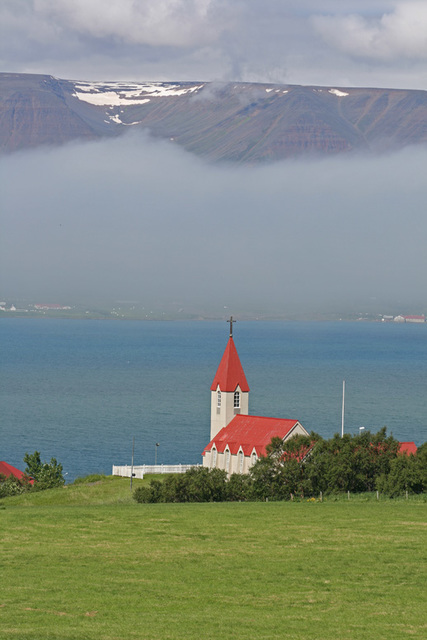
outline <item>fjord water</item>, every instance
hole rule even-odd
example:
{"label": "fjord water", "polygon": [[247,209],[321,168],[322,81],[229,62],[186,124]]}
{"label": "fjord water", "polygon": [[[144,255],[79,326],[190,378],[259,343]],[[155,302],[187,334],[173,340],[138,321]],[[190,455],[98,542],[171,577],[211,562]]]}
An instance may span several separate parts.
{"label": "fjord water", "polygon": [[[44,460],[56,457],[63,465],[67,481],[89,473],[111,473],[112,464],[130,464],[133,436],[135,440],[135,464],[153,464],[157,445],[157,463],[200,463],[202,450],[209,440],[210,404],[210,386],[228,339],[228,325],[224,322],[160,322],[23,319],[3,318],[0,322],[1,355],[0,458],[22,469],[24,452],[40,451]],[[427,440],[427,324],[347,322],[238,322],[234,327],[234,340],[250,386],[249,410],[251,414],[299,419],[306,429],[328,437],[341,430],[342,384],[346,380],[345,431],[355,433],[362,427],[375,431],[384,426],[400,441],[414,440],[418,446]]]}

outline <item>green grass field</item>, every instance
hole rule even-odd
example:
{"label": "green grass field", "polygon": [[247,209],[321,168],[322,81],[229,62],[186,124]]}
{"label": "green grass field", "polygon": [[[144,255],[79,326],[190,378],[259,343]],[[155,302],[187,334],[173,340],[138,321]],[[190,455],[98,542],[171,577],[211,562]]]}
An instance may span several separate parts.
{"label": "green grass field", "polygon": [[397,640],[426,637],[426,503],[420,500],[261,503],[138,505],[131,500],[128,480],[110,478],[96,484],[74,486],[1,500],[1,548],[0,639],[123,640],[221,639],[358,640]]}

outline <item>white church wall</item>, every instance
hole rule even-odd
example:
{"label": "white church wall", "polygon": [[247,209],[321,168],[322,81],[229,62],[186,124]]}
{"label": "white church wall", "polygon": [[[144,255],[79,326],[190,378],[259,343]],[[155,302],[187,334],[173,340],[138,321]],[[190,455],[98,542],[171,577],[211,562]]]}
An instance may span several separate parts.
{"label": "white church wall", "polygon": [[239,386],[235,389],[240,393],[240,408],[234,408],[234,392],[221,392],[221,405],[218,407],[218,395],[219,387],[215,390],[211,392],[211,431],[210,436],[211,441],[219,431],[230,423],[234,416],[239,414],[248,415],[249,411],[249,396],[248,392],[242,392]]}

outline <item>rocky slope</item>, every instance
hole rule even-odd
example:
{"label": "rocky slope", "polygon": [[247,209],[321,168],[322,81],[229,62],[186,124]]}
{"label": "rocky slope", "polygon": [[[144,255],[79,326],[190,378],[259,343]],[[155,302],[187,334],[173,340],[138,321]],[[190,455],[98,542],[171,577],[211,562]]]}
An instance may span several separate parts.
{"label": "rocky slope", "polygon": [[377,152],[427,142],[427,92],[423,91],[237,83],[220,84],[206,83],[168,83],[80,82],[57,79],[51,76],[1,73],[0,78],[0,152],[5,153],[42,145],[56,145],[79,139],[87,140],[119,135],[133,128],[147,129],[153,136],[172,141],[197,155],[216,161],[221,160],[246,163],[256,163],[305,154],[323,155],[361,150]]}

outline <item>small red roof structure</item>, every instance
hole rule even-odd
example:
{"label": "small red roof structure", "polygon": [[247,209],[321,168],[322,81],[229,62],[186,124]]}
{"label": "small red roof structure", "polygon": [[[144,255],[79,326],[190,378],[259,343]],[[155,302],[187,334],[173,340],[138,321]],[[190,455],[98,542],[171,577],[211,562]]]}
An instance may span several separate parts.
{"label": "small red roof structure", "polygon": [[232,336],[230,336],[225,350],[211,386],[211,391],[215,391],[219,387],[220,390],[224,392],[234,392],[239,385],[241,392],[249,392],[249,386],[234,343]]}
{"label": "small red roof structure", "polygon": [[[0,461],[0,474],[7,477],[11,476],[11,475],[20,480],[23,478],[29,477],[23,472],[4,461]],[[28,481],[32,484],[35,482],[32,478]]]}
{"label": "small red roof structure", "polygon": [[266,455],[266,447],[271,441],[272,437],[279,437],[283,439],[289,436],[296,426],[301,426],[297,420],[244,415],[240,414],[235,416],[227,426],[220,430],[216,436],[210,441],[203,452],[211,451],[214,445],[218,453],[223,453],[228,445],[231,455],[236,455],[241,447],[245,456],[250,456],[254,450],[258,457]]}
{"label": "small red roof structure", "polygon": [[402,454],[411,455],[411,454],[416,455],[417,451],[417,447],[414,442],[399,442],[399,448],[398,453]]}

